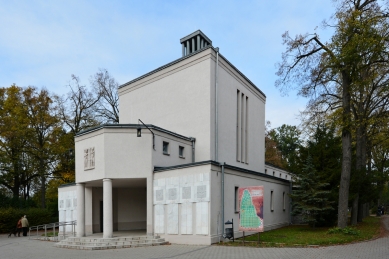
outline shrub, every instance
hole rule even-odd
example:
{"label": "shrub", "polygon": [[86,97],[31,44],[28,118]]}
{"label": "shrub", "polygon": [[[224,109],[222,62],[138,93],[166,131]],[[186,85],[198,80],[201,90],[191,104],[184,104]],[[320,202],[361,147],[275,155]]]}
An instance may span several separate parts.
{"label": "shrub", "polygon": [[329,229],[327,233],[330,234],[337,234],[354,235],[360,235],[360,231],[354,228],[348,227],[343,228],[343,229],[337,227]]}
{"label": "shrub", "polygon": [[12,229],[16,227],[18,221],[23,215],[27,215],[27,218],[30,226],[34,226],[44,224],[51,223],[51,215],[49,211],[45,209],[40,209],[36,208],[26,209],[4,208],[0,208],[0,233],[7,233]]}

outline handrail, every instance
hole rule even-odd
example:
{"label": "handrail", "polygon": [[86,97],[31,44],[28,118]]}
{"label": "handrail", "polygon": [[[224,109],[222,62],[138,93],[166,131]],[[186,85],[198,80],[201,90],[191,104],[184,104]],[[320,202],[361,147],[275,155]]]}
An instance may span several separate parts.
{"label": "handrail", "polygon": [[[44,240],[50,240],[50,239],[47,235],[47,230],[52,228],[53,232],[53,240],[54,240],[58,239],[60,235],[59,236],[60,227],[62,227],[62,233],[63,239],[65,239],[66,231],[65,232],[66,226],[72,226],[72,230],[71,232],[72,236],[75,236],[75,226],[77,225],[77,221],[75,219],[74,221],[64,222],[57,222],[46,224],[39,225],[30,227],[29,230],[29,239],[35,235],[31,235],[31,231],[35,231],[36,229],[36,238],[40,237],[39,239],[43,239],[39,236],[39,230],[44,230]],[[55,231],[58,226],[58,238],[56,238]]]}

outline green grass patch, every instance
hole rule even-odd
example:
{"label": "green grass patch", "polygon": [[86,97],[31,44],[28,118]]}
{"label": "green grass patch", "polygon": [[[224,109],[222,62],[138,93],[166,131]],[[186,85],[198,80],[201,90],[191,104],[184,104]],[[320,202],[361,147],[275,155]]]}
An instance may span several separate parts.
{"label": "green grass patch", "polygon": [[[371,239],[379,234],[380,230],[380,219],[375,217],[366,217],[363,221],[356,226],[351,228],[349,227],[344,230],[342,230],[335,228],[310,228],[309,226],[301,225],[293,225],[270,231],[264,232],[260,234],[260,240],[261,242],[260,247],[280,247],[311,246],[319,245],[320,246],[343,244]],[[258,234],[245,237],[245,245],[250,246],[257,246]],[[234,246],[243,246],[242,237],[233,242],[229,242],[221,243],[221,245]]]}

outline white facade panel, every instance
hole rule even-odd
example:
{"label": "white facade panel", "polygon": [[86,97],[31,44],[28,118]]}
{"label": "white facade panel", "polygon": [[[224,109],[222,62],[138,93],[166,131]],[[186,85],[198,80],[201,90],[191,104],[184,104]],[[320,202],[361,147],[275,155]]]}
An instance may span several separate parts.
{"label": "white facade panel", "polygon": [[167,207],[167,234],[178,234],[178,227],[179,223],[178,210],[178,204],[168,204]]}
{"label": "white facade panel", "polygon": [[209,233],[209,211],[208,202],[197,202],[196,205],[196,234],[201,235],[208,235]]}
{"label": "white facade panel", "polygon": [[193,219],[192,211],[193,203],[189,202],[186,202],[181,204],[181,209],[180,228],[180,233],[183,234],[191,234],[193,233],[192,229],[193,225],[193,222],[192,217]]}

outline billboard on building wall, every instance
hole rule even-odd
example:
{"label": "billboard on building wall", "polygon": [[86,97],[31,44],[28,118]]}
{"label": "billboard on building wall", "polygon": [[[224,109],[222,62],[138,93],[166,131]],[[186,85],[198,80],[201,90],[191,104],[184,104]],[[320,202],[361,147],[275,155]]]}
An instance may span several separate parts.
{"label": "billboard on building wall", "polygon": [[239,224],[239,231],[249,231],[262,232],[264,231],[263,210],[263,205],[264,195],[263,186],[250,186],[248,187],[240,187],[238,192],[239,198],[239,206],[240,210],[239,217],[240,215]]}

